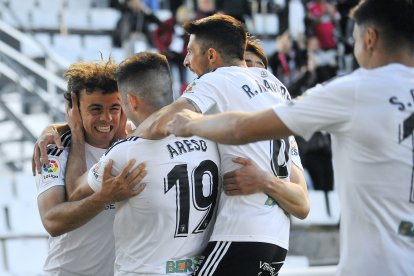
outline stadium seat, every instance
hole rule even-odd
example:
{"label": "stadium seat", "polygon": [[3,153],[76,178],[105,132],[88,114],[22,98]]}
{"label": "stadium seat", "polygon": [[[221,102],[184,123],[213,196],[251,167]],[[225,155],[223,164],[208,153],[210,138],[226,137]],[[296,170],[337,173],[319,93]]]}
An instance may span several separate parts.
{"label": "stadium seat", "polygon": [[[67,1],[67,8],[73,10],[73,11],[78,10],[86,10],[91,8],[92,6],[93,0],[71,0]],[[49,0],[45,0],[43,1],[47,1]]]}
{"label": "stadium seat", "polygon": [[258,13],[253,15],[252,29],[252,33],[256,35],[275,35],[278,33],[279,29],[279,23],[278,18],[276,14],[262,14]]}
{"label": "stadium seat", "polygon": [[111,31],[115,30],[115,27],[121,15],[120,11],[110,8],[95,8],[90,10],[91,25],[91,29],[94,30],[107,31]]}
{"label": "stadium seat", "polygon": [[79,30],[88,31],[91,27],[91,23],[90,10],[86,9],[76,10],[78,9],[65,9],[62,13],[62,24],[69,30]]}
{"label": "stadium seat", "polygon": [[16,201],[8,205],[8,210],[10,223],[10,227],[13,234],[24,235],[44,236],[45,237],[48,235],[41,222],[41,221],[37,205],[34,205],[26,202],[20,201]]}
{"label": "stadium seat", "polygon": [[47,238],[33,238],[29,239],[10,239],[5,241],[5,247],[7,256],[8,270],[13,275],[25,276],[29,276],[42,275],[42,270],[43,264],[47,256],[48,246],[47,242]]}
{"label": "stadium seat", "polygon": [[305,220],[301,220],[297,218],[292,216],[292,224],[299,225],[335,225],[336,221],[328,215],[327,202],[326,196],[324,191],[314,190],[310,190],[308,191],[310,202],[310,211],[308,216]]}
{"label": "stadium seat", "polygon": [[333,222],[339,224],[340,216],[340,203],[338,194],[336,190],[333,190],[328,192],[328,196],[329,210],[330,216]]}
{"label": "stadium seat", "polygon": [[[60,14],[59,10],[56,10],[52,8],[34,8],[31,12],[31,28],[34,29],[58,30],[60,29]],[[44,15],[47,14],[47,16]]]}

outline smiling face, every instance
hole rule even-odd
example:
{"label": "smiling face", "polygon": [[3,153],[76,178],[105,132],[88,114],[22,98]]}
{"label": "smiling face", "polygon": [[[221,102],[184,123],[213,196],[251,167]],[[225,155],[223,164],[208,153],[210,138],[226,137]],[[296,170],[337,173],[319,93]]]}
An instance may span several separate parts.
{"label": "smiling face", "polygon": [[82,117],[83,125],[85,133],[85,138],[86,142],[95,147],[102,148],[108,148],[118,128],[121,115],[121,107],[120,94],[117,92],[107,94],[103,94],[100,92],[86,93],[83,91],[80,98],[80,113]]}
{"label": "smiling face", "polygon": [[209,66],[208,51],[203,51],[202,52],[203,48],[201,44],[200,41],[197,40],[195,35],[191,34],[190,36],[188,45],[187,50],[187,54],[184,61],[184,66],[188,67],[190,70],[198,76],[201,76],[206,73],[211,71],[210,67]]}

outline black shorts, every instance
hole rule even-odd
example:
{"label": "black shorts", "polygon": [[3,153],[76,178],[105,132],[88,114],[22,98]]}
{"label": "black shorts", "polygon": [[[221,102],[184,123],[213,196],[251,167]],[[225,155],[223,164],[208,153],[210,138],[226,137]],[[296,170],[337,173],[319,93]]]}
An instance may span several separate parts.
{"label": "black shorts", "polygon": [[215,242],[209,242],[201,256],[198,264],[195,269],[194,275],[197,276],[276,276],[277,275],[285,260],[287,254],[287,250],[276,245],[272,244],[257,242],[236,242],[219,241]]}

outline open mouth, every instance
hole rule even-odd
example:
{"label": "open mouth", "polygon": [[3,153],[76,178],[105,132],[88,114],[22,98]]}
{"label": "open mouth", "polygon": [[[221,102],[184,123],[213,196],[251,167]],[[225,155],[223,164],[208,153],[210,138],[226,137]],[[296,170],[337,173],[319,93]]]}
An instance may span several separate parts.
{"label": "open mouth", "polygon": [[96,130],[103,133],[107,133],[111,131],[112,127],[110,126],[99,126],[95,127]]}

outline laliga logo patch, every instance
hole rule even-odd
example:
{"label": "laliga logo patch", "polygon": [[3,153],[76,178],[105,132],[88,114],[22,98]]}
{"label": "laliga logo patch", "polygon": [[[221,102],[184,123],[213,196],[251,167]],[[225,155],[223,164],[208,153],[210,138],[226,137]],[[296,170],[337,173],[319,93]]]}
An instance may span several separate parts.
{"label": "laliga logo patch", "polygon": [[48,182],[54,179],[55,179],[59,178],[60,170],[60,165],[58,160],[53,158],[49,158],[49,162],[47,166],[45,163],[42,168],[43,172],[43,177],[42,175],[43,181]]}
{"label": "laliga logo patch", "polygon": [[54,173],[59,169],[59,165],[57,161],[58,160],[50,159],[49,158],[49,163],[48,165],[50,166],[46,166],[46,164],[43,165],[43,171],[46,173]]}

